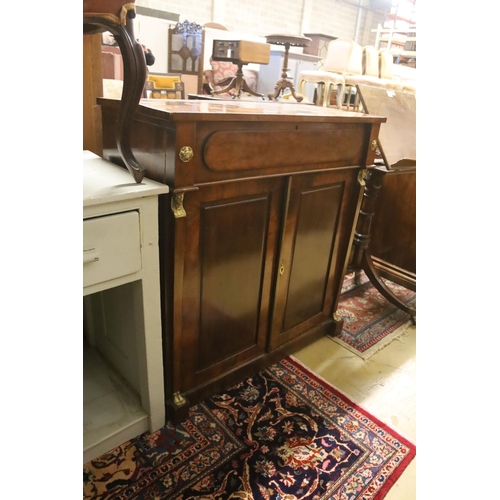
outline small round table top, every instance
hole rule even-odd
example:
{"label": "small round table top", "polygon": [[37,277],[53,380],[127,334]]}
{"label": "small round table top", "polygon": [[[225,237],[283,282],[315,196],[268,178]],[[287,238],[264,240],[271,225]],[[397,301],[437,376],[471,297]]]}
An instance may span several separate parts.
{"label": "small round table top", "polygon": [[311,41],[310,38],[298,35],[273,34],[266,36],[266,42],[270,44],[281,45],[287,45],[301,47],[307,47]]}

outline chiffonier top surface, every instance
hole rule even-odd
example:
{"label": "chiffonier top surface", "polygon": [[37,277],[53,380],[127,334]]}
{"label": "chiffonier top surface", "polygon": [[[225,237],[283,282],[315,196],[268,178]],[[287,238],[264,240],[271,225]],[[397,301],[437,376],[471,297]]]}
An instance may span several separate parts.
{"label": "chiffonier top surface", "polygon": [[132,176],[127,170],[112,163],[100,157],[89,151],[83,151],[83,208],[96,205],[149,196],[154,196],[168,192],[169,188],[165,185],[146,178],[140,183],[136,183]]}
{"label": "chiffonier top surface", "polygon": [[[243,120],[248,122],[255,121],[298,121],[329,122],[382,123],[386,121],[385,117],[370,115],[358,112],[352,112],[319,106],[306,104],[265,101],[260,99],[250,100],[243,100],[223,99],[215,101],[203,100],[185,100],[141,99],[137,112],[162,119],[174,121],[186,121],[190,120],[203,121],[226,121]],[[119,99],[99,98],[98,103],[107,107],[119,107],[120,103]]]}

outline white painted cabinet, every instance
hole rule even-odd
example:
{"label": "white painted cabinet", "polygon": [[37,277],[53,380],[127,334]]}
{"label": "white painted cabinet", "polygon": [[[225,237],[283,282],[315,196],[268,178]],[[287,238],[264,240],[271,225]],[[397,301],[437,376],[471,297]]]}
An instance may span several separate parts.
{"label": "white painted cabinet", "polygon": [[136,183],[128,171],[84,150],[83,155],[83,297],[84,302],[83,377],[83,439],[84,443],[83,458],[84,463],[108,451],[145,431],[155,431],[165,424],[159,273],[158,236],[158,196],[168,192],[168,186],[146,179],[140,184]]}

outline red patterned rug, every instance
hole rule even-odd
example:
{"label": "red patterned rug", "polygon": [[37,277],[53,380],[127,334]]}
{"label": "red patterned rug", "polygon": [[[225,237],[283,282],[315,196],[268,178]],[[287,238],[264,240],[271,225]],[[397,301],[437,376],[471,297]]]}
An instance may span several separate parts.
{"label": "red patterned rug", "polygon": [[[337,310],[344,320],[344,325],[341,333],[336,337],[330,337],[335,341],[361,357],[367,359],[393,341],[406,334],[408,328],[413,328],[410,315],[395,306],[379,293],[371,283],[365,273],[361,271],[359,283],[355,282],[354,272],[346,275],[343,284],[342,291]],[[414,307],[416,303],[416,293],[400,285],[384,279],[385,284],[406,304]]]}
{"label": "red patterned rug", "polygon": [[300,500],[381,500],[417,453],[415,446],[358,406],[325,381],[316,376],[291,356],[233,387],[225,392],[191,408],[189,418],[176,426],[169,424],[155,433],[147,433],[84,465],[84,499],[117,500],[189,499]]}

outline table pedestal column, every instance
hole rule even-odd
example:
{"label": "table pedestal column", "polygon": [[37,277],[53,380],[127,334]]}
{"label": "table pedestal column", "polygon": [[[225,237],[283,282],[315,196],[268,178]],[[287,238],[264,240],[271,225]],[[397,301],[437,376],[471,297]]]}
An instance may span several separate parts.
{"label": "table pedestal column", "polygon": [[281,77],[277,82],[274,91],[268,94],[269,100],[277,99],[282,92],[289,88],[293,96],[297,102],[301,102],[303,100],[303,96],[295,92],[295,89],[293,84],[288,77],[288,58],[290,46],[306,47],[312,39],[306,37],[287,35],[268,35],[266,38],[267,43],[279,45],[283,45],[285,48],[285,52],[282,72]]}

